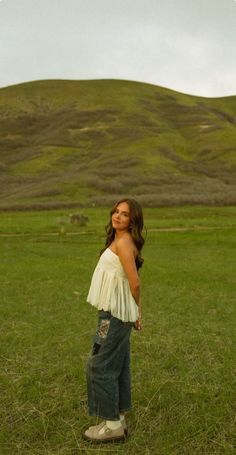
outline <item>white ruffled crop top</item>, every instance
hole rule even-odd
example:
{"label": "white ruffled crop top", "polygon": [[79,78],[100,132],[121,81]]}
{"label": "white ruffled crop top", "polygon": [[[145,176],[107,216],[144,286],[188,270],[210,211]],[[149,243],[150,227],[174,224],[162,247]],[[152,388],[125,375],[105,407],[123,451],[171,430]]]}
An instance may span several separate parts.
{"label": "white ruffled crop top", "polygon": [[87,298],[87,302],[100,310],[110,311],[113,316],[125,322],[135,322],[138,318],[138,307],[131,293],[131,292],[127,276],[120,261],[119,256],[114,253],[110,248],[107,248],[100,257],[93,274],[91,284]]}

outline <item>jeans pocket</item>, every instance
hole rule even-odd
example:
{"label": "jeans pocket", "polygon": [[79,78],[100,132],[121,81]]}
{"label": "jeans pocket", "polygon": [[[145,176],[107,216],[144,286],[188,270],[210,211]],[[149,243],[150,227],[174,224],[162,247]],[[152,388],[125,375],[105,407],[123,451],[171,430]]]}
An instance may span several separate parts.
{"label": "jeans pocket", "polygon": [[106,317],[106,318],[99,317],[99,320],[96,332],[94,339],[94,342],[92,351],[92,355],[94,355],[98,353],[102,344],[103,344],[107,337],[109,331],[111,319]]}
{"label": "jeans pocket", "polygon": [[106,339],[109,330],[110,324],[110,320],[106,319],[101,319],[100,323],[97,329],[97,333],[98,337],[102,340]]}

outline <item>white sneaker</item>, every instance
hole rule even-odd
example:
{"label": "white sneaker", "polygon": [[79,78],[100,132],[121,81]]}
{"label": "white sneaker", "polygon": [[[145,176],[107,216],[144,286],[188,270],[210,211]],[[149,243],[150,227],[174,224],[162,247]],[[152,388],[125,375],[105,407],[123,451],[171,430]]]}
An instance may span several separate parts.
{"label": "white sneaker", "polygon": [[[88,430],[86,430],[84,434],[84,438],[91,441],[98,442],[124,441],[126,436],[124,430],[123,425],[120,425],[119,429],[113,430],[109,429],[104,421],[98,425],[90,427]],[[100,434],[100,431],[103,427],[104,430],[102,434]]]}

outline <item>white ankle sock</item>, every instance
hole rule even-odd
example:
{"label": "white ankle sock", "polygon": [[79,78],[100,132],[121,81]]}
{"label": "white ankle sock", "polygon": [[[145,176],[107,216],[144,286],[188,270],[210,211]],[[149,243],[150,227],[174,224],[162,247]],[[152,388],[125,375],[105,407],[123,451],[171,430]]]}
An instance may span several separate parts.
{"label": "white ankle sock", "polygon": [[[116,421],[112,421],[106,420],[106,425],[109,429],[114,430],[118,429],[121,425],[121,421],[120,420]],[[104,434],[105,430],[105,424],[99,431],[100,436],[101,435]]]}
{"label": "white ankle sock", "polygon": [[106,424],[109,429],[114,430],[118,429],[121,425],[121,421],[120,420],[116,421],[114,421],[106,420]]}
{"label": "white ankle sock", "polygon": [[121,414],[120,414],[119,418],[120,416],[120,421],[123,422],[125,421],[125,415]]}

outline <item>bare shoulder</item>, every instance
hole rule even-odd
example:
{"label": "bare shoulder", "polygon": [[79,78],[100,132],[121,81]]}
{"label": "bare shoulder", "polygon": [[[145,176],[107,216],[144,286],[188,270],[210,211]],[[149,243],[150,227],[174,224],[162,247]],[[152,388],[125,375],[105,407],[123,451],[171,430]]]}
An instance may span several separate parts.
{"label": "bare shoulder", "polygon": [[117,245],[117,252],[124,252],[124,251],[132,253],[136,256],[137,253],[137,249],[130,234],[129,233],[125,233],[121,238],[117,240],[116,247]]}

